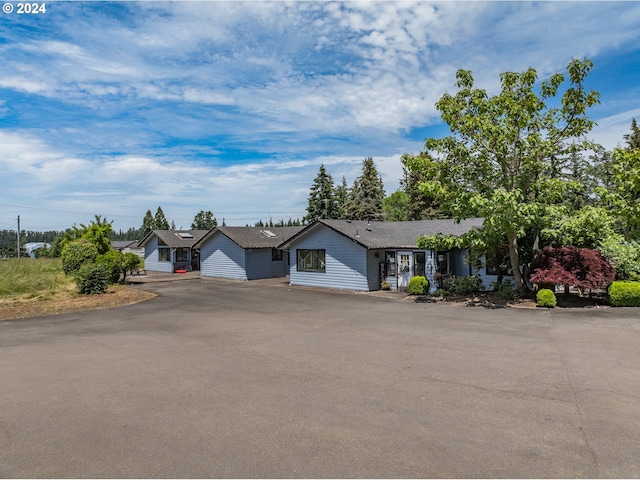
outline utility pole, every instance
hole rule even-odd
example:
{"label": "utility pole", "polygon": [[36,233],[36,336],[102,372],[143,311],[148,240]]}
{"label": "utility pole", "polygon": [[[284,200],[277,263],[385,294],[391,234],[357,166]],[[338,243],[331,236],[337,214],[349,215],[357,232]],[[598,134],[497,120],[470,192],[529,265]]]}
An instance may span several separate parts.
{"label": "utility pole", "polygon": [[20,256],[20,217],[18,214],[17,221],[17,257],[19,260]]}

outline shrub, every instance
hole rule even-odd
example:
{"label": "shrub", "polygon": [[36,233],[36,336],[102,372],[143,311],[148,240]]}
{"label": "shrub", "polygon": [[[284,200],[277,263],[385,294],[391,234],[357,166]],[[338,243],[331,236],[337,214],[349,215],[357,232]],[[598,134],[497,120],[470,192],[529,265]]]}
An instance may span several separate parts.
{"label": "shrub", "polygon": [[630,281],[614,281],[609,288],[609,297],[611,305],[618,307],[635,307],[640,306],[640,282]]}
{"label": "shrub", "polygon": [[433,295],[435,297],[446,297],[447,292],[443,289],[439,288],[437,289],[436,289]]}
{"label": "shrub", "polygon": [[428,293],[429,281],[423,276],[415,276],[410,279],[408,287],[409,293],[411,295],[422,295]]}
{"label": "shrub", "polygon": [[381,290],[389,290],[391,289],[391,285],[390,283],[386,281],[382,281],[381,284]]}
{"label": "shrub", "polygon": [[101,294],[106,292],[110,283],[110,272],[106,265],[102,264],[86,264],[81,267],[76,276],[77,288],[78,293],[87,295],[92,294]]}
{"label": "shrub", "polygon": [[552,308],[557,305],[557,300],[554,292],[549,289],[542,289],[537,292],[536,297],[536,301],[538,306],[544,307],[548,307]]}
{"label": "shrub", "polygon": [[640,280],[640,243],[633,241],[627,241],[620,235],[612,235],[602,240],[599,244],[599,250],[604,257],[613,265],[616,271],[616,278],[619,280],[631,280],[636,281]]}
{"label": "shrub", "polygon": [[142,267],[143,262],[141,258],[136,254],[131,252],[123,253],[123,273],[124,275],[123,282],[127,271],[132,272]]}
{"label": "shrub", "polygon": [[99,264],[104,265],[107,269],[110,275],[110,284],[116,283],[119,281],[124,268],[124,260],[123,255],[120,251],[112,250],[104,254],[100,255],[96,258],[96,263]]}
{"label": "shrub", "polygon": [[570,246],[560,248],[546,247],[534,258],[532,265],[533,274],[530,278],[531,282],[535,284],[571,285],[576,287],[589,289],[598,288],[605,288],[615,279],[615,271],[611,264],[603,258],[597,250],[585,248],[580,249]]}
{"label": "shrub", "polygon": [[516,296],[516,292],[514,282],[510,279],[503,279],[503,282],[493,282],[492,284],[496,293],[499,298],[506,300],[514,300]]}
{"label": "shrub", "polygon": [[466,295],[475,292],[485,290],[480,277],[476,276],[462,276],[460,277],[456,277],[448,284],[447,290],[451,293],[461,295]]}
{"label": "shrub", "polygon": [[86,263],[93,263],[98,255],[98,251],[95,245],[85,239],[79,239],[70,242],[65,245],[61,252],[62,266],[65,274],[69,275],[79,271],[82,266]]}

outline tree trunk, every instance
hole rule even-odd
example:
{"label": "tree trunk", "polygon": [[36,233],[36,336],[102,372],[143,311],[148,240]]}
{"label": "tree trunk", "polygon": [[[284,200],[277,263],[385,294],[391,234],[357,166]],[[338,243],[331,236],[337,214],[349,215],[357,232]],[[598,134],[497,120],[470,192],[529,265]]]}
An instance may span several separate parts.
{"label": "tree trunk", "polygon": [[525,286],[522,275],[520,271],[517,237],[515,233],[508,235],[508,247],[510,259],[511,266],[514,278],[515,285],[517,290],[519,294],[525,294]]}

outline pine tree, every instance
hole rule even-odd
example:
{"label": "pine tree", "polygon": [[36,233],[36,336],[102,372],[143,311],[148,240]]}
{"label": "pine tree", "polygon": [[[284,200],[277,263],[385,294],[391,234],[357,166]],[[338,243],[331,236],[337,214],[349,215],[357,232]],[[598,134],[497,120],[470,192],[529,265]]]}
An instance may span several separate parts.
{"label": "pine tree", "polygon": [[159,205],[154,218],[154,229],[159,230],[169,230],[170,226],[161,207]]}
{"label": "pine tree", "polygon": [[637,124],[634,117],[631,124],[631,133],[627,134],[623,136],[627,144],[627,148],[626,149],[630,151],[636,149],[640,148],[640,128]]}
{"label": "pine tree", "polygon": [[141,228],[143,237],[145,236],[155,228],[155,221],[153,216],[151,212],[151,210],[147,210],[147,212],[144,217],[143,220]]}
{"label": "pine tree", "polygon": [[345,217],[354,220],[377,219],[382,219],[382,203],[385,196],[384,191],[383,182],[379,176],[372,158],[370,157],[364,160],[362,166],[362,175],[355,180],[353,186],[350,190],[345,210]]}
{"label": "pine tree", "polygon": [[[404,178],[400,180],[401,186],[407,194],[409,198],[407,208],[407,220],[423,220],[443,218],[447,217],[446,213],[441,211],[437,202],[431,197],[423,193],[419,188],[420,182],[424,181],[419,171],[412,171],[403,166]],[[411,157],[406,155],[402,157],[403,163]],[[423,152],[418,156],[429,156]]]}
{"label": "pine tree", "polygon": [[333,180],[330,174],[326,172],[324,165],[321,165],[318,173],[311,188],[310,193],[308,198],[307,215],[303,218],[303,222],[310,223],[318,219],[332,219],[339,218],[339,211],[335,196],[334,185]]}
{"label": "pine tree", "polygon": [[346,179],[343,175],[342,180],[342,184],[335,188],[335,196],[338,212],[337,218],[342,219],[346,219],[345,213],[346,203],[347,205],[349,191]]}

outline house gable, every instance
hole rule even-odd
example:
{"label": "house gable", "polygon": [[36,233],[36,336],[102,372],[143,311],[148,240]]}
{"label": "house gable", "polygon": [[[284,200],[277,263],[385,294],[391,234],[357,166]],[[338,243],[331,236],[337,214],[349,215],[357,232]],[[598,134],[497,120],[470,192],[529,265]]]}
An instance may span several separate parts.
{"label": "house gable", "polygon": [[205,276],[225,278],[243,280],[247,280],[246,267],[246,260],[245,249],[240,246],[220,231],[216,231],[200,244],[201,258],[201,275]]}
{"label": "house gable", "polygon": [[[307,231],[305,235],[299,236],[289,243],[291,263],[290,274],[290,285],[302,285],[341,289],[365,291],[369,290],[367,275],[367,251],[364,246],[348,238],[325,225],[323,225]],[[298,264],[299,256],[314,251],[324,252],[324,271],[304,271]]]}

